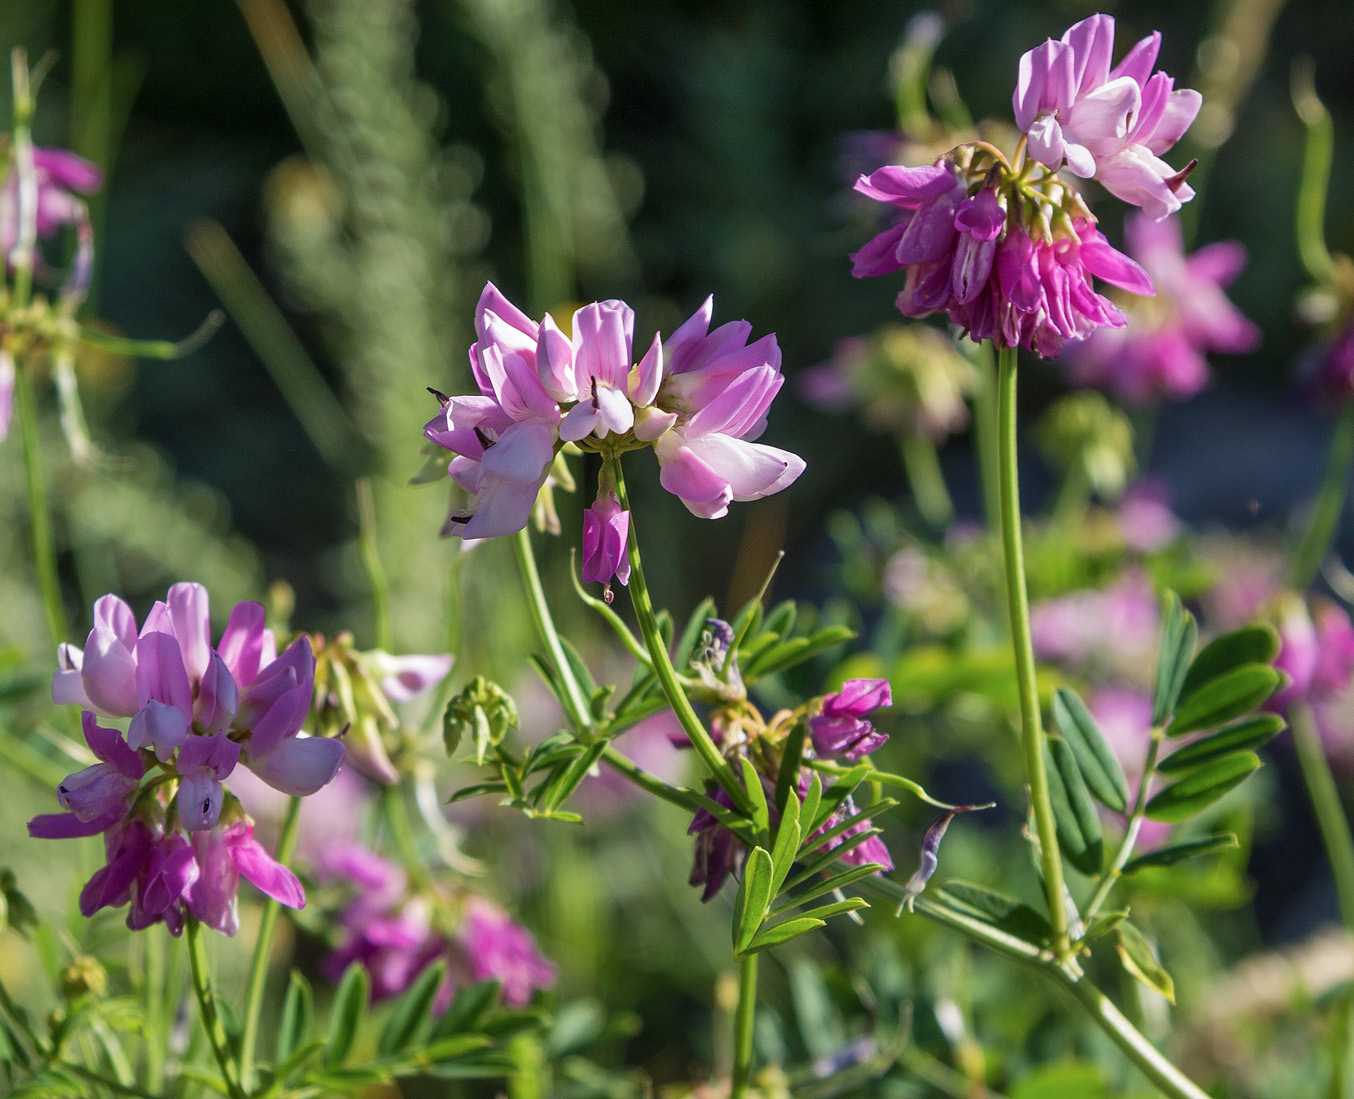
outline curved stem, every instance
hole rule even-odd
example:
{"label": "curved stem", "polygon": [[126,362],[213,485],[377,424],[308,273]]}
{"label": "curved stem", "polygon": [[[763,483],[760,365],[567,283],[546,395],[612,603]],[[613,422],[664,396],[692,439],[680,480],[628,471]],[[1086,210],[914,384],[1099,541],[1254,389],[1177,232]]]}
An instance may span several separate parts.
{"label": "curved stem", "polygon": [[1335,882],[1341,920],[1347,929],[1354,930],[1354,839],[1310,708],[1304,703],[1299,703],[1290,708],[1289,722],[1304,781],[1310,797]]}
{"label": "curved stem", "polygon": [[1156,767],[1163,736],[1163,728],[1156,727],[1151,730],[1151,739],[1135,801],[1122,839],[1109,868],[1104,874],[1095,892],[1083,913],[1083,919],[1088,923],[1104,903],[1131,856],[1144,820],[1149,787],[1156,772]]}
{"label": "curved stem", "polygon": [[638,622],[662,690],[685,733],[713,776],[726,791],[740,811],[749,812],[751,808],[748,796],[696,714],[679,682],[654,612],[643,570],[633,512],[630,508],[626,484],[618,461],[615,465],[617,494],[621,507],[630,513],[628,547],[631,575],[628,586]]}
{"label": "curved stem", "polygon": [[693,792],[670,784],[641,768],[609,744],[603,751],[601,760],[636,786],[659,799],[694,813],[701,807]]}
{"label": "curved stem", "polygon": [[730,1099],[744,1099],[751,1072],[757,989],[759,954],[754,953],[745,956],[740,963],[738,1004],[734,1024],[734,1060]]}
{"label": "curved stem", "polygon": [[15,361],[15,391],[30,517],[31,539],[35,570],[47,625],[53,644],[59,644],[67,639],[67,629],[60,588],[54,539],[42,462],[35,397],[31,381],[22,358]]}
{"label": "curved stem", "polygon": [[1306,589],[1316,577],[1335,537],[1347,493],[1351,470],[1354,466],[1354,402],[1346,404],[1340,413],[1331,438],[1326,470],[1304,535],[1294,551],[1289,576],[1290,585],[1298,590]]}
{"label": "curved stem", "polygon": [[238,1066],[231,1053],[228,1039],[217,1008],[205,946],[199,921],[189,913],[186,918],[186,934],[193,986],[198,1003],[202,1023],[215,1059],[221,1071],[230,1099],[248,1099],[242,1086]]}
{"label": "curved stem", "polygon": [[528,531],[524,528],[513,536],[513,542],[527,596],[528,606],[538,633],[546,645],[560,681],[564,686],[566,697],[561,700],[576,731],[582,737],[587,737],[592,725],[588,703],[574,675],[551,615],[536,565]]}
{"label": "curved stem", "polygon": [[[273,939],[281,907],[277,900],[269,898],[265,904],[251,962],[245,998],[245,1010],[240,1043],[240,1061],[241,1083],[246,1092],[252,1091],[254,1084],[254,1056]],[[277,861],[284,863],[290,861],[295,849],[302,798],[293,796],[289,801],[278,842]]]}
{"label": "curved stem", "polygon": [[1009,618],[1016,669],[1025,762],[1039,843],[1045,891],[1053,930],[1055,951],[1062,958],[1069,948],[1067,915],[1064,900],[1065,887],[1046,770],[1044,740],[1036,682],[1023,559],[1017,461],[1016,422],[1016,350],[1002,347],[998,352],[998,445],[1001,528]]}
{"label": "curved stem", "polygon": [[1334,132],[1331,116],[1316,94],[1312,65],[1294,65],[1291,83],[1291,93],[1294,106],[1307,131],[1298,198],[1295,211],[1295,230],[1299,256],[1308,274],[1319,283],[1330,283],[1334,266],[1326,245],[1324,225],[1329,179],[1333,157]]}
{"label": "curved stem", "polygon": [[402,787],[398,785],[386,785],[381,788],[380,799],[382,814],[389,828],[401,863],[414,885],[426,884],[427,873],[423,865],[423,860],[415,839],[407,806],[404,800]]}
{"label": "curved stem", "polygon": [[943,531],[954,518],[954,507],[943,476],[935,443],[923,434],[914,431],[902,434],[899,440],[900,451],[905,471],[912,490],[915,503],[925,522],[936,531]]}

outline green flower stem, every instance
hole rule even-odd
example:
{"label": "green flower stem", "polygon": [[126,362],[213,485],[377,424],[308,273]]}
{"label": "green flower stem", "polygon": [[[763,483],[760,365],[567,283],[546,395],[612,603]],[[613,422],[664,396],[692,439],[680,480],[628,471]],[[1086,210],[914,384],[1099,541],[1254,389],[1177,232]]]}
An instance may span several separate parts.
{"label": "green flower stem", "polygon": [[1304,781],[1308,790],[1335,881],[1341,920],[1347,929],[1354,930],[1354,842],[1335,781],[1316,727],[1311,709],[1303,702],[1291,707],[1288,718]]}
{"label": "green flower stem", "polygon": [[41,456],[36,401],[31,381],[22,359],[16,357],[15,372],[15,391],[30,517],[31,544],[39,590],[49,633],[54,644],[59,644],[67,639],[67,628],[59,581],[54,538]]}
{"label": "green flower stem", "polygon": [[1300,259],[1308,274],[1319,283],[1331,283],[1335,266],[1326,245],[1324,225],[1328,186],[1333,157],[1334,134],[1331,116],[1316,94],[1312,64],[1294,65],[1291,82],[1291,94],[1294,106],[1307,132],[1299,191],[1295,212],[1295,231]]}
{"label": "green flower stem", "polygon": [[1132,854],[1144,820],[1149,787],[1155,774],[1163,735],[1163,727],[1154,727],[1151,731],[1151,739],[1138,790],[1124,834],[1109,867],[1084,911],[1083,918],[1087,923],[1094,917],[1106,900]]}
{"label": "green flower stem", "polygon": [[525,527],[512,537],[527,597],[528,606],[538,633],[546,645],[558,676],[565,689],[566,698],[562,700],[571,723],[581,739],[588,739],[592,726],[589,705],[573,673],[551,615],[536,565],[528,531]]}
{"label": "green flower stem", "polygon": [[247,1094],[242,1086],[239,1068],[231,1053],[227,1036],[217,1007],[201,925],[195,916],[188,914],[186,918],[186,934],[193,986],[199,1006],[201,1021],[217,1064],[221,1071],[230,1099],[247,1099]]}
{"label": "green flower stem", "polygon": [[[144,953],[144,976],[143,983],[147,1017],[152,1034],[168,1034],[170,1024],[166,1007],[166,944],[167,934],[163,928],[152,927],[139,937]],[[164,1092],[166,1069],[166,1055],[165,1042],[151,1041],[146,1043],[146,1080],[148,1088],[158,1095]]]}
{"label": "green flower stem", "polygon": [[991,345],[984,343],[978,346],[973,356],[979,373],[979,383],[974,399],[974,422],[973,439],[977,462],[984,514],[989,532],[1000,529],[1000,493],[998,485],[997,430],[997,380]]}
{"label": "green flower stem", "polygon": [[376,648],[389,652],[393,646],[389,608],[389,583],[379,555],[374,494],[370,480],[362,477],[355,485],[359,517],[359,549],[371,592]]}
{"label": "green flower stem", "polygon": [[998,353],[998,444],[1001,529],[1009,618],[1017,676],[1023,743],[1027,775],[1039,842],[1044,883],[1050,919],[1054,932],[1054,948],[1059,957],[1066,957],[1069,948],[1068,923],[1064,900],[1065,889],[1045,762],[1045,748],[1037,690],[1023,558],[1017,463],[1016,424],[1017,356],[1014,348],[1001,348]]}
{"label": "green flower stem", "polygon": [[[254,1060],[264,992],[271,954],[272,943],[281,908],[277,900],[269,898],[265,904],[251,962],[245,998],[245,1010],[239,1050],[241,1084],[246,1093],[252,1092],[254,1087]],[[290,798],[280,834],[277,851],[277,860],[285,864],[291,860],[296,843],[302,798],[295,797]]]}
{"label": "green flower stem", "polygon": [[618,461],[615,466],[618,499],[623,509],[630,512],[628,552],[632,572],[628,586],[638,622],[662,690],[685,733],[713,776],[725,790],[741,812],[750,813],[751,807],[748,796],[696,714],[680,684],[655,616],[643,570],[633,512],[630,508],[626,483]]}
{"label": "green flower stem", "polygon": [[661,800],[695,813],[701,806],[692,792],[672,785],[644,770],[609,744],[602,753],[602,761],[635,785]]}
{"label": "green flower stem", "polygon": [[902,460],[917,508],[925,522],[934,530],[944,531],[954,519],[954,507],[946,485],[934,442],[920,432],[910,431],[900,435],[899,443]]}
{"label": "green flower stem", "polygon": [[423,860],[415,839],[402,787],[398,785],[386,785],[381,788],[380,799],[382,814],[390,831],[401,862],[414,885],[424,884],[427,873],[423,865]]}
{"label": "green flower stem", "polygon": [[1348,489],[1351,471],[1354,466],[1354,402],[1347,402],[1339,414],[1331,439],[1326,470],[1305,532],[1293,554],[1289,576],[1290,585],[1299,592],[1309,586],[1317,576],[1336,534]]}
{"label": "green flower stem", "polygon": [[753,953],[745,956],[740,963],[739,977],[738,1000],[734,1024],[734,1060],[730,1099],[744,1099],[751,1072],[757,988],[759,954]]}

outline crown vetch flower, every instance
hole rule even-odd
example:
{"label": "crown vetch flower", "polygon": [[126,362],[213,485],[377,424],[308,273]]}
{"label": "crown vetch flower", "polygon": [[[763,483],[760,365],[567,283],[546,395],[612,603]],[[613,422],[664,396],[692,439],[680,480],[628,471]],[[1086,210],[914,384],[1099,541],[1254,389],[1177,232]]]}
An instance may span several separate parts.
{"label": "crown vetch flower", "polygon": [[583,544],[582,579],[584,583],[600,583],[605,585],[608,602],[610,597],[609,585],[613,576],[623,585],[629,584],[630,568],[627,552],[630,515],[613,495],[600,492],[595,503],[584,512],[582,539]]}
{"label": "crown vetch flower", "polygon": [[1196,90],[1175,90],[1172,77],[1153,70],[1161,42],[1159,32],[1140,40],[1112,70],[1114,19],[1099,13],[1072,26],[1057,43],[1051,39],[1022,56],[1012,104],[1018,128],[1027,135],[1030,156],[1055,171],[1064,166],[1082,178],[1096,178],[1113,194],[1158,220],[1176,211],[1195,194],[1184,181],[1191,167],[1179,172],[1160,159],[1190,127],[1203,101]]}
{"label": "crown vetch flower", "polygon": [[[50,239],[65,225],[76,225],[87,219],[85,204],[77,195],[91,195],[103,185],[103,172],[98,166],[66,150],[57,148],[34,148],[33,153],[33,169],[36,185],[36,228],[39,239]],[[7,257],[19,238],[19,176],[12,166],[0,192],[0,247]]]}
{"label": "crown vetch flower", "polygon": [[477,981],[492,979],[500,981],[504,1003],[511,1007],[523,1007],[529,1002],[534,990],[552,987],[558,973],[554,965],[540,953],[531,934],[485,898],[473,895],[466,905],[465,919],[455,936],[467,958],[472,978]]}
{"label": "crown vetch flower", "polygon": [[892,705],[889,683],[883,679],[858,679],[845,681],[841,690],[824,698],[821,711],[809,719],[808,728],[815,752],[820,756],[829,758],[842,756],[853,762],[881,747],[888,739],[887,734],[878,732],[866,718],[876,710]]}
{"label": "crown vetch flower", "polygon": [[983,148],[964,145],[930,167],[887,166],[857,181],[856,190],[903,211],[898,223],[853,255],[853,274],[862,278],[907,269],[906,283],[895,304],[905,316],[919,318],[943,312],[974,340],[990,339],[1004,347],[1025,347],[1046,357],[1056,354],[1068,339],[1083,338],[1099,327],[1122,327],[1126,321],[1117,306],[1093,289],[1093,277],[1136,293],[1152,294],[1152,280],[1138,264],[1110,246],[1078,195],[1054,178],[1040,181],[1038,192]]}
{"label": "crown vetch flower", "polygon": [[1205,356],[1209,353],[1242,354],[1257,348],[1261,332],[1228,299],[1224,292],[1246,266],[1246,250],[1236,241],[1215,242],[1185,256],[1179,220],[1169,217],[1157,223],[1141,212],[1127,218],[1124,229],[1129,252],[1145,268],[1157,290],[1153,299],[1126,297],[1121,302],[1128,314],[1129,326],[1116,331],[1096,330],[1086,340],[1067,347],[1065,360],[1076,384],[1108,386],[1122,400],[1139,406],[1161,397],[1182,401],[1205,387],[1210,377]]}

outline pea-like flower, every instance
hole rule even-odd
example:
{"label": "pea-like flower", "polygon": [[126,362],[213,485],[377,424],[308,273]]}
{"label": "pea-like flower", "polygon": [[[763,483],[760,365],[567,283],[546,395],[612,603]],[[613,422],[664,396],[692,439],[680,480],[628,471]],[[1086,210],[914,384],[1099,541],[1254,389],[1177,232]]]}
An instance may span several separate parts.
{"label": "pea-like flower", "polygon": [[1196,118],[1203,100],[1197,91],[1174,89],[1174,80],[1164,72],[1153,72],[1161,39],[1155,32],[1137,43],[1113,70],[1114,19],[1099,13],[1072,26],[1058,42],[1050,40],[1021,57],[1013,105],[1017,127],[1027,135],[1030,156],[1055,171],[1064,166],[1076,176],[1098,179],[1111,193],[1160,220],[1178,209],[1195,194],[1184,181],[1193,165],[1179,172],[1160,159],[1180,138]]}
{"label": "pea-like flower", "polygon": [[825,697],[820,712],[809,718],[808,729],[815,751],[820,757],[833,758],[841,756],[853,762],[878,749],[887,741],[888,735],[877,730],[867,718],[877,710],[892,705],[889,682],[883,679],[857,679],[845,681],[841,690]]}
{"label": "pea-like flower", "polygon": [[584,583],[599,583],[606,585],[605,593],[610,602],[610,581],[614,577],[623,585],[628,584],[630,569],[627,551],[630,516],[615,497],[601,492],[591,508],[585,510],[583,518],[582,547],[582,579]]}

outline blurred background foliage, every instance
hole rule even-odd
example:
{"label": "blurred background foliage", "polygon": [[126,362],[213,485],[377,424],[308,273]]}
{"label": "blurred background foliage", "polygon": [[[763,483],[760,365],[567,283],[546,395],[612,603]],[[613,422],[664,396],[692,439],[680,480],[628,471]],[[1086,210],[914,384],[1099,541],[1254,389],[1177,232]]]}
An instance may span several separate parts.
{"label": "blurred background foliage", "polygon": [[[918,5],[898,0],[582,0],[571,7],[551,0],[220,0],[172,6],[155,0],[19,0],[0,6],[0,40],[56,54],[36,126],[38,144],[66,145],[110,168],[109,185],[94,211],[100,249],[91,313],[127,335],[179,337],[223,304],[231,320],[206,347],[181,362],[139,364],[93,355],[79,363],[93,434],[115,464],[91,470],[65,464],[54,425],[50,448],[68,609],[80,635],[93,597],[118,590],[139,609],[177,578],[206,582],[219,612],[239,598],[265,598],[301,629],[351,629],[370,647],[376,625],[359,554],[355,478],[370,476],[397,649],[456,652],[458,682],[482,672],[513,680],[532,644],[508,547],[488,543],[470,553],[437,537],[447,503],[444,487],[406,487],[421,464],[421,426],[437,407],[425,389],[464,390],[472,305],[486,277],[534,312],[615,295],[637,307],[639,343],[673,327],[713,291],[717,316],[778,333],[789,378],[766,439],[805,454],[809,471],[790,491],[704,524],[657,491],[652,467],[633,472],[657,597],[682,617],[707,592],[732,607],[754,593],[779,549],[789,551],[774,592],[821,602],[836,592],[842,516],[907,496],[895,442],[799,402],[794,376],[827,358],[835,342],[893,320],[894,285],[852,280],[846,256],[870,235],[847,198],[841,135],[894,127],[889,60]],[[1142,465],[1165,481],[1185,521],[1276,533],[1319,478],[1329,425],[1298,398],[1295,379],[1310,336],[1294,314],[1302,276],[1290,232],[1303,135],[1287,96],[1293,58],[1309,54],[1338,135],[1327,226],[1332,248],[1354,251],[1354,19],[1346,0],[1221,0],[1209,5],[968,2],[940,5],[947,30],[935,53],[975,117],[1007,115],[1018,54],[1097,9],[1115,14],[1123,44],[1159,28],[1165,67],[1210,104],[1188,141],[1204,182],[1186,222],[1195,242],[1237,238],[1252,258],[1231,296],[1266,333],[1258,353],[1220,363],[1211,389],[1160,414]],[[726,960],[725,912],[705,912],[684,880],[687,822],[669,808],[580,831],[526,824],[478,803],[463,819],[470,853],[487,860],[561,966],[563,996],[601,996],[610,1014],[637,1010],[645,1025],[623,1058],[663,1081],[720,1058],[707,992]],[[813,1064],[866,1032],[879,1047],[911,1028],[902,1075],[882,1095],[970,1094],[975,1080],[1023,1078],[1029,1064],[1054,1065],[1011,1096],[1123,1094],[1073,1053],[1099,1048],[1093,1034],[1044,1025],[1062,1005],[1019,972],[920,922],[872,913],[868,934],[825,936],[770,973],[759,1043]],[[1182,988],[1261,947],[1297,941],[1334,908],[1294,769],[1278,766],[1255,799],[1257,840],[1185,898],[1174,880],[1144,894]],[[1185,1004],[1190,1056],[1241,1094],[1280,1094],[1299,1065],[1282,1050],[1325,1037],[1277,1030],[1239,1055],[1227,1019],[1229,986],[1213,985],[1209,1003]],[[12,439],[0,468],[0,655],[13,666],[47,667],[41,615],[28,571],[21,482]],[[983,801],[987,779],[971,757],[991,745],[952,715],[898,726],[896,755],[940,797]],[[1011,808],[952,833],[945,869],[977,880],[1020,825]],[[961,434],[940,454],[961,519],[981,514],[969,441]],[[1055,366],[1031,365],[1022,399],[1030,423],[1064,388]],[[560,503],[563,537],[546,549],[554,588],[564,593],[579,508]],[[3,835],[15,836],[45,795],[28,791],[2,807]],[[513,682],[542,733],[554,718],[538,687]],[[1026,500],[1036,507],[1056,476],[1031,457]],[[1280,977],[1244,985],[1269,1008],[1293,992]],[[914,844],[928,816],[910,805],[898,830]],[[1150,1002],[1139,1009],[1149,1035],[1171,1025]],[[1349,1023],[1344,1000],[1311,1029]],[[1335,944],[1330,967],[1349,967],[1348,945]],[[578,1025],[608,1035],[599,1014]],[[560,619],[586,641],[588,624]]]}

